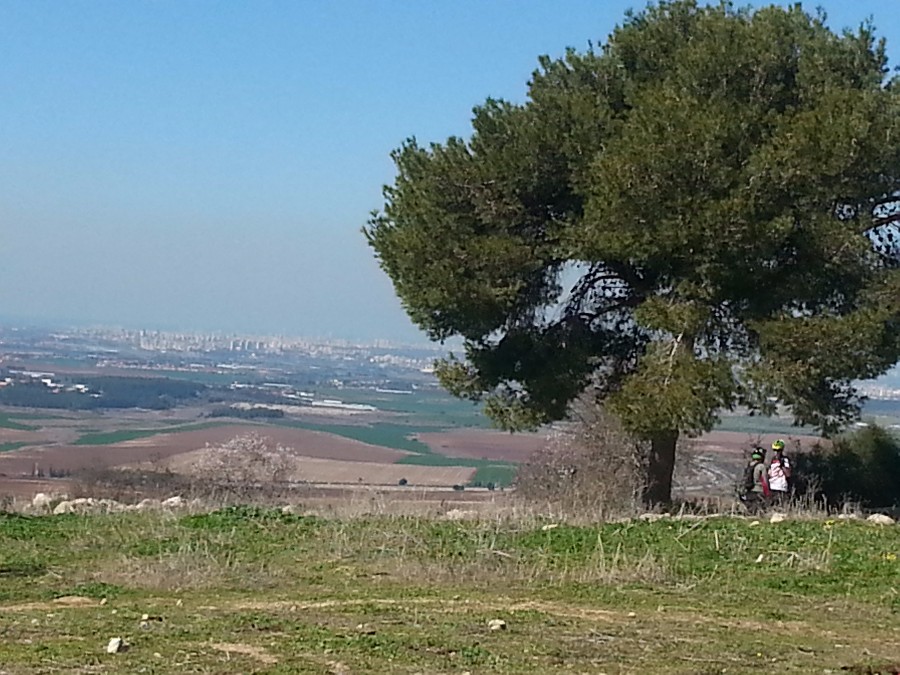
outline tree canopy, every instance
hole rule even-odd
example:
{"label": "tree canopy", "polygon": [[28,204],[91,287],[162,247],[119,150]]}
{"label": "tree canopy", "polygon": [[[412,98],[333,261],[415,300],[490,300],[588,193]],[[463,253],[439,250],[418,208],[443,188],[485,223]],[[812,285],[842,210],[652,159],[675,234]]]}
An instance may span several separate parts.
{"label": "tree canopy", "polygon": [[839,35],[799,6],[746,9],[681,1],[660,3],[626,17],[600,49],[568,50],[562,59],[540,58],[523,104],[491,99],[474,108],[471,137],[422,146],[411,138],[392,154],[398,174],[364,231],[411,319],[436,341],[461,336],[465,354],[439,363],[438,376],[452,394],[485,401],[487,412],[502,429],[524,429],[564,417],[570,401],[587,389],[622,421],[625,429],[652,442],[646,501],[668,501],[676,439],[711,429],[721,411],[741,406],[770,414],[777,402],[790,407],[797,422],[833,432],[858,415],[860,402],[852,382],[884,373],[900,355],[900,80],[890,78],[884,43],[869,24]]}

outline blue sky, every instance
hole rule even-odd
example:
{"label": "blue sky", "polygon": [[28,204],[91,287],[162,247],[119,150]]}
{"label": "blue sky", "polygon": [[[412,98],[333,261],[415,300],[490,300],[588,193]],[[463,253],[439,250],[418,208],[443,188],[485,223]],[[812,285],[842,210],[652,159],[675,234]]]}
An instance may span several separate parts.
{"label": "blue sky", "polygon": [[[0,262],[0,317],[18,322],[71,323],[148,328],[423,341],[406,317],[359,231],[372,209],[381,207],[381,187],[394,176],[388,153],[410,135],[427,142],[468,134],[471,108],[489,96],[521,101],[539,54],[561,55],[565,48],[600,44],[633,3],[619,0],[506,0],[210,2],[206,1],[0,0]],[[900,62],[900,3],[896,0],[821,0],[833,28],[854,27],[870,15],[888,42],[893,66]]]}

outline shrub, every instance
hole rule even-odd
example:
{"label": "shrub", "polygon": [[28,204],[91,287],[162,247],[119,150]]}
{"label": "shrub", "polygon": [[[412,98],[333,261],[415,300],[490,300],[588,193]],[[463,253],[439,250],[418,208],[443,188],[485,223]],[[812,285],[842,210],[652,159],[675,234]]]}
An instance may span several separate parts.
{"label": "shrub", "polygon": [[848,502],[857,502],[866,508],[892,507],[900,504],[900,439],[885,429],[876,425],[871,425],[852,433],[839,437],[829,446],[819,444],[807,453],[799,454],[795,459],[794,474],[797,478],[797,487],[800,492],[812,493],[816,498],[824,498],[829,504],[836,505]]}
{"label": "shrub", "polygon": [[[646,474],[648,445],[625,432],[616,418],[607,412],[591,396],[584,394],[574,402],[565,421],[554,425],[547,437],[547,443],[519,468],[515,481],[518,495],[529,502],[557,507],[569,513],[601,517],[634,511],[639,508]],[[680,479],[693,470],[694,457],[688,442],[679,439],[675,477]]]}

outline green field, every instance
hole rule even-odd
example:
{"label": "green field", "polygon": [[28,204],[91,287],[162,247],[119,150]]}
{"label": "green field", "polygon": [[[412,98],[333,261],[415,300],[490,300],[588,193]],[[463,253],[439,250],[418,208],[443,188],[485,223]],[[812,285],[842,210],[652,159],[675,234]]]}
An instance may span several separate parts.
{"label": "green field", "polygon": [[[468,523],[409,517],[321,518],[239,507],[209,514],[178,517],[136,513],[101,516],[26,517],[0,514],[0,633],[2,670],[20,675],[54,672],[249,673],[821,673],[894,664],[900,651],[900,526],[879,527],[860,522],[810,520],[754,525],[740,518],[640,521],[547,528],[548,521],[491,517]],[[131,647],[122,654],[106,654],[105,645],[110,637],[122,637]],[[501,631],[488,628],[494,618],[507,622]]]}
{"label": "green field", "polygon": [[0,413],[0,428],[4,428],[23,431],[33,431],[38,429],[38,427],[17,422],[14,418],[20,418],[20,415],[4,413]]}
{"label": "green field", "polygon": [[433,452],[429,446],[413,438],[414,433],[434,431],[434,427],[420,426],[408,426],[390,423],[377,423],[365,426],[326,424],[289,421],[276,423],[282,425],[329,433],[371,444],[396,449],[404,450],[413,454],[401,459],[396,463],[403,464],[434,466],[455,466],[472,467],[477,469],[473,482],[487,483],[491,482],[499,486],[511,485],[516,470],[512,463],[479,459],[449,457]]}
{"label": "green field", "polygon": [[85,433],[75,441],[74,445],[109,445],[166,433],[172,433],[216,427],[233,423],[228,420],[176,425],[153,429],[124,429],[112,431]]}

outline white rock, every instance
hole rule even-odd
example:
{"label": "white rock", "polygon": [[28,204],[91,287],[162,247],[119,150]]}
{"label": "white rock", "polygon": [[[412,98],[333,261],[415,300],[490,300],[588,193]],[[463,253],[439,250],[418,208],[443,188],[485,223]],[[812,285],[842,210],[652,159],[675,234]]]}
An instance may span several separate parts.
{"label": "white rock", "polygon": [[166,508],[181,508],[184,504],[184,499],[180,496],[176,495],[166,499],[162,501],[161,505]]}
{"label": "white rock", "polygon": [[52,500],[50,496],[44,493],[37,493],[33,498],[32,502],[32,506],[36,509],[43,510],[50,510]]}
{"label": "white rock", "polygon": [[161,501],[154,499],[144,499],[136,505],[136,510],[140,511],[151,510],[156,509],[161,507]]}
{"label": "white rock", "polygon": [[488,622],[488,626],[489,630],[493,631],[504,630],[507,628],[507,624],[504,620],[500,619],[493,619]]}
{"label": "white rock", "polygon": [[896,521],[892,518],[884,514],[875,513],[870,515],[866,518],[867,522],[879,525],[893,525]]}
{"label": "white rock", "polygon": [[75,507],[71,501],[62,501],[54,507],[52,512],[54,515],[58,515],[75,512]]}
{"label": "white rock", "polygon": [[297,506],[289,504],[282,507],[281,512],[285,515],[295,515],[299,513]]}
{"label": "white rock", "polygon": [[671,518],[670,514],[666,513],[644,513],[639,516],[639,520],[647,522],[655,522],[662,519]]}
{"label": "white rock", "polygon": [[776,513],[771,514],[769,521],[771,523],[778,523],[786,521],[786,515],[782,513]]}
{"label": "white rock", "polygon": [[560,524],[556,523],[551,523],[543,526],[541,528],[542,531],[547,531],[558,528]]}
{"label": "white rock", "polygon": [[837,516],[837,519],[842,520],[855,520],[859,519],[859,514],[851,512],[849,513],[842,513]]}
{"label": "white rock", "polygon": [[756,520],[755,520],[749,523],[750,528],[751,527],[754,527],[760,525],[760,521]]}
{"label": "white rock", "polygon": [[118,653],[126,650],[127,647],[123,639],[119,637],[115,637],[110,639],[107,645],[106,649],[107,653],[112,654]]}
{"label": "white rock", "polygon": [[444,513],[444,519],[454,521],[464,520],[477,518],[479,512],[472,510],[453,509]]}

